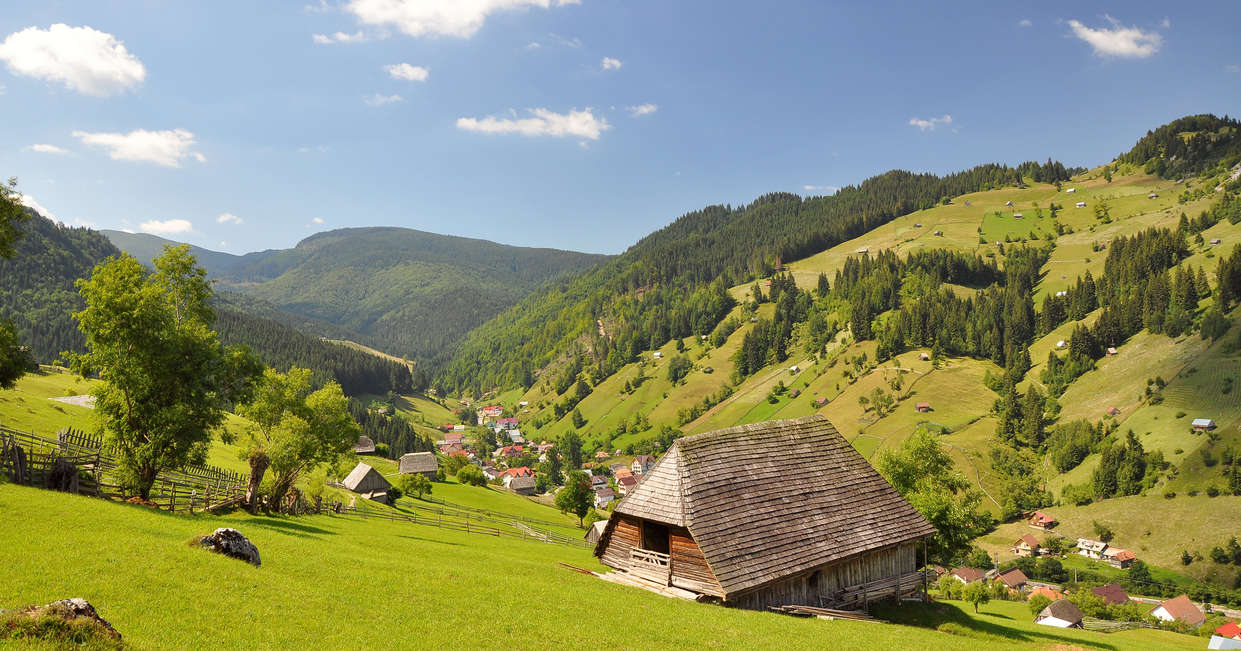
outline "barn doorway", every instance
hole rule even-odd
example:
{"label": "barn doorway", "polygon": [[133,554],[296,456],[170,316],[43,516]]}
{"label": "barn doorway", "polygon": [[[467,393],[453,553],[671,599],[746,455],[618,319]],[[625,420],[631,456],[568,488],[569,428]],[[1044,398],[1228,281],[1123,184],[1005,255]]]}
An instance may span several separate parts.
{"label": "barn doorway", "polygon": [[641,547],[646,550],[657,552],[663,554],[669,554],[670,550],[669,535],[669,530],[667,526],[659,523],[644,520],[642,526]]}

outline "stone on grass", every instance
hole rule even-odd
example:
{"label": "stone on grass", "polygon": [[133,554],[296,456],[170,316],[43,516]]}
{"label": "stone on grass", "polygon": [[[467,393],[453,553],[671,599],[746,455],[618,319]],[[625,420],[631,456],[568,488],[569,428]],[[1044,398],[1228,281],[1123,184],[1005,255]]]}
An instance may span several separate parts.
{"label": "stone on grass", "polygon": [[249,562],[257,567],[261,565],[259,552],[253,543],[238,531],[231,528],[219,528],[210,535],[202,537],[199,542],[202,547],[223,555]]}
{"label": "stone on grass", "polygon": [[57,616],[68,621],[81,619],[93,621],[101,627],[111,636],[118,640],[122,637],[107,620],[103,619],[89,602],[82,598],[72,598],[51,603],[44,606],[28,609],[27,614],[33,617],[48,616]]}

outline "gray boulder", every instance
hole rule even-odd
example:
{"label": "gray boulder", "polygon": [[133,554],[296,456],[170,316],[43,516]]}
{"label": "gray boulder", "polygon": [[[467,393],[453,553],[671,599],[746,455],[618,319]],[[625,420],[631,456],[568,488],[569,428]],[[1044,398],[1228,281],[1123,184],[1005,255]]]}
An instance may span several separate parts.
{"label": "gray boulder", "polygon": [[44,615],[53,614],[67,620],[82,619],[92,620],[100,625],[111,635],[118,639],[122,637],[108,621],[102,618],[91,604],[82,598],[72,598],[51,603],[39,608],[35,608],[30,611],[30,615]]}
{"label": "gray boulder", "polygon": [[231,528],[219,528],[210,535],[200,539],[200,545],[211,551],[248,562],[257,567],[261,565],[259,552],[253,543],[238,531]]}

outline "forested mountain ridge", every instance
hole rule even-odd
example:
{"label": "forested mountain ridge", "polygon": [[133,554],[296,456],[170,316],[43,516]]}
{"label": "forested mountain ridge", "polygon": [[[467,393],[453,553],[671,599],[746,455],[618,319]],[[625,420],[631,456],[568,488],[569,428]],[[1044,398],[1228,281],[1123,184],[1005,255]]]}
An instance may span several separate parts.
{"label": "forested mountain ridge", "polygon": [[[220,258],[224,266],[210,267],[217,257],[208,257],[208,272],[226,289],[258,299],[304,319],[294,326],[321,336],[355,339],[397,355],[426,360],[442,355],[467,331],[516,303],[551,279],[605,262],[608,256],[557,250],[509,246],[483,240],[440,235],[402,228],[374,227],[341,229],[317,234],[300,241],[295,248]],[[119,245],[133,245],[133,237],[117,237]]]}
{"label": "forested mountain ridge", "polygon": [[[20,342],[30,347],[38,362],[54,363],[63,351],[82,352],[85,341],[72,315],[84,306],[74,282],[90,276],[96,264],[122,253],[101,233],[90,229],[67,227],[28,209],[29,218],[19,226],[22,236],[15,245],[16,255],[0,262],[0,318],[10,318],[16,325]],[[217,301],[215,326],[225,344],[248,344],[264,362],[283,371],[294,365],[311,369],[319,382],[334,378],[350,395],[420,390],[426,381],[414,378],[406,365],[389,361],[343,346],[320,340],[261,316],[251,316]]]}
{"label": "forested mountain ridge", "polygon": [[725,288],[770,274],[782,262],[804,257],[862,234],[901,215],[944,202],[962,193],[1024,183],[1027,179],[1051,182],[1068,179],[1073,171],[1058,162],[1027,162],[1015,168],[991,163],[943,177],[895,170],[844,188],[830,196],[804,198],[788,193],[767,194],[742,207],[714,206],[690,213],[639,241],[618,258],[602,266],[553,284],[469,334],[435,381],[447,390],[482,392],[494,387],[529,386],[536,372],[554,360],[583,353],[595,379],[604,379],[643,350],[656,348],[673,337],[711,334],[734,304]]}

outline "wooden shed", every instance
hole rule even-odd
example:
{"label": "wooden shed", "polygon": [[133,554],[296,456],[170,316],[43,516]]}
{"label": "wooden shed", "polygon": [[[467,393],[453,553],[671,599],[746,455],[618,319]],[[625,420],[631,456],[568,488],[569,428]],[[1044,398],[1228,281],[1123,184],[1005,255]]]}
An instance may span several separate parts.
{"label": "wooden shed", "polygon": [[374,468],[364,463],[359,463],[350,473],[342,483],[346,488],[369,499],[386,503],[387,499],[387,491],[390,487],[390,483]]}
{"label": "wooden shed", "polygon": [[735,607],[758,609],[781,605],[863,607],[869,600],[917,592],[925,587],[918,550],[934,529],[823,417],[817,416],[745,425],[678,439],[635,490],[617,505],[594,552],[602,563],[643,581],[690,591]]}
{"label": "wooden shed", "polygon": [[376,446],[372,439],[366,436],[360,436],[354,448],[354,452],[359,455],[376,454]]}
{"label": "wooden shed", "polygon": [[437,479],[438,461],[435,454],[431,452],[419,452],[415,453],[409,453],[401,456],[399,462],[399,474],[421,474],[433,481]]}

